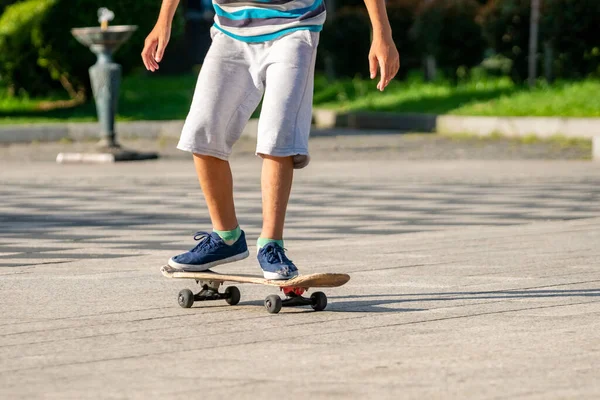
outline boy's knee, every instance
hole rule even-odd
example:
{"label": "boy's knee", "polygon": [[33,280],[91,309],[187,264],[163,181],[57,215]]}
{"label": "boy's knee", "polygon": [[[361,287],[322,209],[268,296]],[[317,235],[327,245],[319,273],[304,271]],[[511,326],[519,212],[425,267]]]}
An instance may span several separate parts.
{"label": "boy's knee", "polygon": [[257,153],[258,156],[264,159],[280,159],[291,158],[293,163],[293,169],[301,169],[305,167],[309,164],[310,160],[310,155],[297,154],[292,156],[274,156],[262,153]]}
{"label": "boy's knee", "polygon": [[310,156],[308,155],[307,155],[298,154],[293,156],[293,159],[294,169],[301,169],[305,167],[309,164],[310,160]]}

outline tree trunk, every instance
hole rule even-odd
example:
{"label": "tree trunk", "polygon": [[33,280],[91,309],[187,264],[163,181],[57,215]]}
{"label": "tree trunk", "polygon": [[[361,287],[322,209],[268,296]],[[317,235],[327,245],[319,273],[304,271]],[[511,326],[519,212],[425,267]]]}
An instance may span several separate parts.
{"label": "tree trunk", "polygon": [[554,54],[554,50],[552,41],[544,41],[544,74],[546,79],[549,83],[554,80],[553,69]]}
{"label": "tree trunk", "polygon": [[537,61],[539,28],[540,8],[540,0],[531,0],[531,13],[530,26],[529,49],[529,74],[528,80],[530,88],[531,87],[535,86],[537,74]]}
{"label": "tree trunk", "polygon": [[[423,60],[424,71],[425,79],[428,82],[435,80],[437,73],[437,65],[435,56],[431,54],[426,54]],[[434,0],[425,0],[426,4],[431,2]]]}
{"label": "tree trunk", "polygon": [[431,55],[426,55],[423,60],[425,71],[425,80],[428,82],[435,80],[435,79],[437,75],[437,65],[435,57]]}

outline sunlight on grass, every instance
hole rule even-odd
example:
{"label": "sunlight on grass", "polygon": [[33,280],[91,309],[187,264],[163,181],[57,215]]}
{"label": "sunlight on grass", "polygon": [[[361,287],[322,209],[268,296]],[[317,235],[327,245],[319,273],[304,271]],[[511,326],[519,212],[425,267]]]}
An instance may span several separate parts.
{"label": "sunlight on grass", "polygon": [[582,117],[600,117],[600,81],[589,80],[580,82],[559,82],[547,87],[539,87],[532,90],[522,89],[509,95],[503,95],[495,99],[464,106],[453,111],[452,114],[467,115],[483,115],[530,116],[559,116]]}
{"label": "sunlight on grass", "polygon": [[316,82],[315,101],[315,106],[343,111],[373,111],[445,114],[469,102],[489,99],[503,93],[511,93],[515,88],[508,78],[503,78],[486,81],[471,82],[455,85],[448,82],[442,82],[428,83],[418,79],[414,79],[402,82],[398,81],[391,82],[384,92],[379,92],[376,88],[376,81],[367,81],[355,79],[339,81],[332,84],[333,88],[329,88],[324,78],[318,77]]}
{"label": "sunlight on grass", "polygon": [[328,86],[324,78],[317,78],[314,106],[342,111],[376,111],[406,113],[420,113],[495,116],[549,116],[600,117],[600,81],[591,80],[580,82],[559,82],[551,86],[542,84],[534,89],[515,85],[507,78],[488,79],[483,81],[460,83],[454,86],[448,82],[428,83],[418,81],[408,82],[393,81],[383,93],[376,90],[376,83],[357,80],[338,81]]}
{"label": "sunlight on grass", "polygon": [[[314,107],[346,111],[367,111],[409,113],[450,114],[462,115],[600,117],[600,80],[591,80],[576,82],[558,82],[552,85],[542,83],[534,89],[516,85],[508,78],[491,77],[454,84],[448,81],[440,81],[431,83],[423,82],[419,75],[411,75],[406,81],[393,81],[383,93],[376,89],[377,80],[344,79],[329,83],[323,76],[318,75],[315,80]],[[170,76],[143,74],[128,76],[122,81],[117,121],[184,119],[188,113],[195,87],[197,74],[191,73],[177,76]],[[40,102],[65,99],[64,95],[60,94],[43,98],[30,98],[26,96],[11,97],[6,94],[6,90],[0,87],[0,123],[52,122],[69,121],[96,121],[95,105],[92,100],[79,107],[49,111],[40,111],[37,107]]]}
{"label": "sunlight on grass", "polygon": [[[161,76],[137,75],[125,77],[122,81],[118,105],[117,121],[184,119],[188,113],[195,86],[197,74],[187,74],[179,76]],[[31,99],[25,96],[13,97],[6,96],[6,90],[0,90],[0,123],[8,124],[13,123],[44,122],[61,122],[68,121],[72,122],[93,121],[97,120],[94,102],[90,101],[83,105],[75,108],[43,111],[37,109],[38,104],[45,101],[67,99],[60,94],[48,97]]]}

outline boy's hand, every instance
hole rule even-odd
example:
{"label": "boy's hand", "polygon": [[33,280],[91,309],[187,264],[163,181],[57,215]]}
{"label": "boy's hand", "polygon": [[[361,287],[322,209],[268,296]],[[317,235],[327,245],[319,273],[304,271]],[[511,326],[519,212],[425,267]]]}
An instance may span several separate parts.
{"label": "boy's hand", "polygon": [[153,72],[159,69],[158,63],[161,61],[166,47],[169,41],[171,32],[171,24],[165,23],[159,21],[154,28],[146,38],[144,48],[141,54],[146,69]]}
{"label": "boy's hand", "polygon": [[375,35],[371,47],[369,55],[370,75],[371,79],[375,79],[379,66],[380,72],[380,80],[377,86],[378,90],[383,91],[384,89],[394,77],[397,73],[400,67],[400,59],[399,54],[393,41],[391,36]]}

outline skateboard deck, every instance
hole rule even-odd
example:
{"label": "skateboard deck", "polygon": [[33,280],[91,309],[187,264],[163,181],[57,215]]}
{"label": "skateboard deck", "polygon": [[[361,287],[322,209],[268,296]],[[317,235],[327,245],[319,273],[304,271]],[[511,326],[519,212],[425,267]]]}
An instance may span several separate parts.
{"label": "skateboard deck", "polygon": [[195,295],[190,289],[184,289],[179,293],[178,300],[181,307],[190,308],[195,301],[216,300],[225,299],[229,304],[234,305],[240,301],[240,293],[238,287],[230,286],[223,292],[219,292],[219,287],[226,282],[258,284],[277,287],[287,296],[283,301],[278,295],[270,295],[265,300],[265,308],[271,313],[278,313],[282,306],[294,306],[309,305],[316,311],[322,311],[327,306],[327,296],[321,292],[313,292],[309,299],[301,295],[311,288],[339,287],[348,282],[350,278],[348,274],[334,273],[318,273],[298,276],[288,280],[271,280],[255,275],[244,275],[222,274],[208,270],[201,272],[184,271],[168,266],[163,266],[160,273],[169,278],[194,279],[203,289]]}

